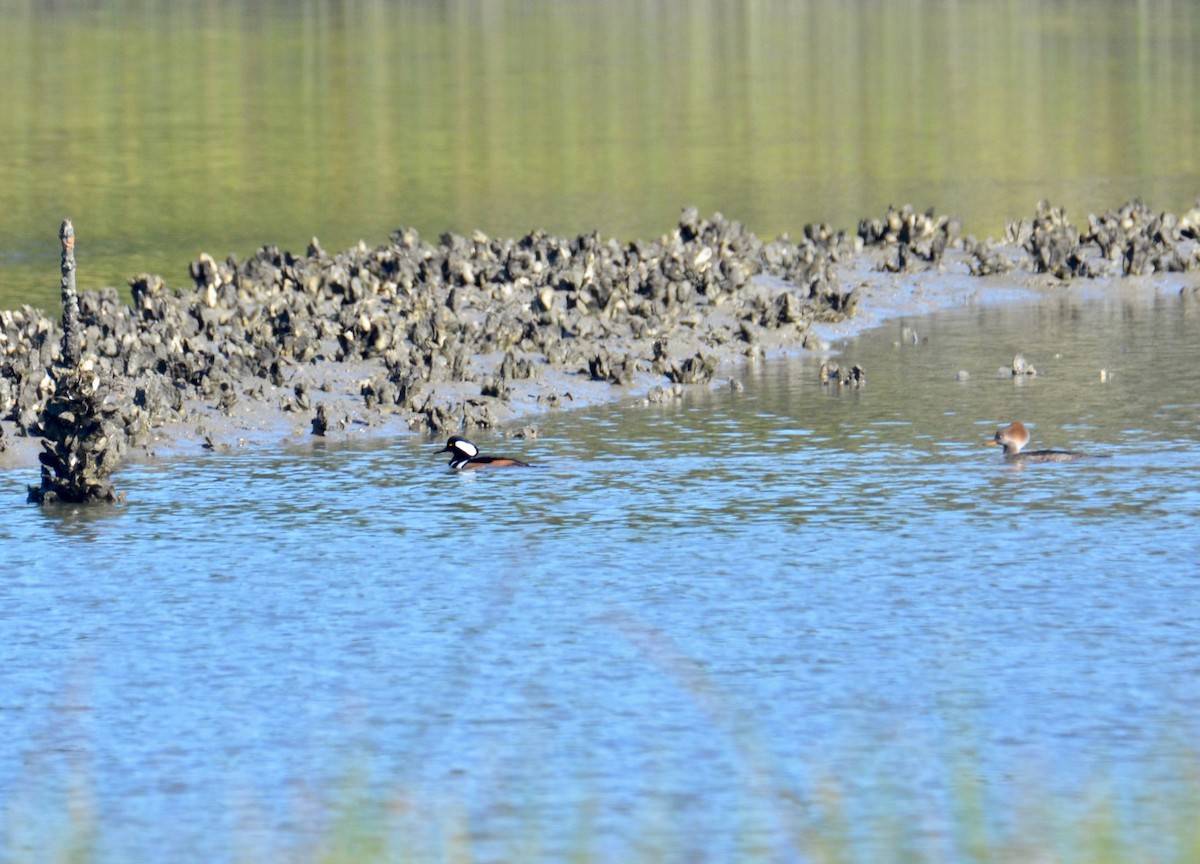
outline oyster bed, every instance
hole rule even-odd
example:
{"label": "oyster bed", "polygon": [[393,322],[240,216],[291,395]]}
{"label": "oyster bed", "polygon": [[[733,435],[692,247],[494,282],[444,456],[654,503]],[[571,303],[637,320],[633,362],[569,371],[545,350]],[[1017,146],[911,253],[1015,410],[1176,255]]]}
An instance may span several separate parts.
{"label": "oyster bed", "polygon": [[819,327],[851,318],[865,326],[884,314],[933,308],[1005,288],[1032,288],[1075,279],[1200,271],[1200,204],[1180,219],[1133,202],[1075,228],[1062,211],[1041,204],[1033,218],[1012,223],[1000,243],[962,238],[957,220],[906,207],[860,223],[855,233],[808,225],[802,238],[762,241],[737,222],[685,209],[675,230],[653,241],[603,241],[594,233],[564,240],[539,231],[518,239],[444,235],[435,245],[409,229],[397,230],[383,245],[327,254],[315,239],[302,257],[265,246],[244,262],[202,256],[190,266],[193,285],[173,288],[153,274],[131,279],[132,305],[111,288],[79,294],[80,364],[71,371],[92,395],[97,435],[76,434],[48,406],[65,371],[62,329],[54,319],[29,307],[0,313],[0,465],[33,464],[47,434],[94,462],[111,468],[126,458],[212,447],[267,443],[304,436],[348,437],[413,430],[430,434],[503,426],[520,435],[519,420],[545,410],[636,396],[657,400],[674,399],[685,386],[721,383],[742,359],[824,347]]}

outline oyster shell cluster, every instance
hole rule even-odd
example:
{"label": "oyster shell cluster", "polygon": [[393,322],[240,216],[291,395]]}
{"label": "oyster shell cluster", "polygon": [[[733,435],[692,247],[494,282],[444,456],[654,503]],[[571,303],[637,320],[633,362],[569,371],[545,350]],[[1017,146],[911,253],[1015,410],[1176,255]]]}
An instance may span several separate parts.
{"label": "oyster shell cluster", "polygon": [[[594,233],[566,239],[538,231],[516,240],[446,234],[433,244],[410,228],[395,231],[385,244],[328,254],[315,239],[302,257],[264,246],[244,262],[203,255],[190,264],[191,286],[170,288],[160,276],[143,274],[130,281],[132,303],[125,304],[115,289],[82,292],[78,297],[76,383],[96,397],[92,414],[64,394],[67,408],[48,407],[65,377],[51,373],[63,361],[62,330],[51,318],[29,307],[0,313],[0,414],[20,436],[59,435],[64,424],[103,421],[108,454],[150,445],[164,424],[190,424],[200,431],[211,412],[234,413],[240,405],[270,401],[281,411],[305,414],[317,434],[398,417],[410,428],[432,432],[496,425],[515,382],[535,381],[552,369],[625,386],[642,373],[678,383],[704,383],[712,379],[718,361],[705,346],[740,344],[749,352],[762,334],[774,330],[802,331],[812,321],[841,317],[846,300],[831,266],[855,251],[851,239],[826,229],[810,229],[799,243],[782,236],[768,243],[718,213],[708,220],[688,208],[674,231],[650,242],[603,241]],[[362,406],[352,417],[326,403],[325,393],[346,385],[357,390]],[[570,394],[551,394],[547,404],[558,404]]]}
{"label": "oyster shell cluster", "polygon": [[[1034,272],[1049,274],[1063,280],[1112,276],[1140,276],[1166,272],[1200,272],[1200,201],[1183,217],[1152,211],[1140,201],[1135,200],[1101,215],[1089,214],[1085,230],[1074,226],[1063,209],[1040,201],[1033,219],[1007,223],[1006,236],[1010,245],[1021,249],[1027,254]],[[992,249],[984,247],[976,250],[977,269],[992,272],[1008,268],[996,267],[989,259]]]}
{"label": "oyster shell cluster", "polygon": [[[1063,211],[1042,202],[1031,220],[1009,223],[1004,243],[962,238],[959,220],[906,206],[860,222],[856,235],[810,224],[797,242],[786,235],[764,242],[735,221],[686,208],[674,230],[654,240],[623,243],[591,233],[567,239],[539,231],[514,239],[446,234],[430,243],[410,227],[395,231],[384,244],[328,254],[314,238],[303,256],[265,246],[244,261],[202,255],[189,266],[191,285],[171,288],[160,276],[143,274],[131,280],[129,305],[111,288],[80,293],[71,346],[56,321],[28,306],[0,313],[0,419],[10,424],[0,450],[21,435],[47,438],[43,461],[53,476],[79,474],[67,493],[101,498],[110,494],[99,480],[128,449],[151,447],[166,426],[182,424],[210,443],[205,421],[263,404],[302,419],[318,436],[391,422],[434,434],[506,422],[514,393],[533,384],[541,408],[569,404],[574,396],[542,382],[551,376],[646,388],[653,398],[669,398],[682,385],[712,382],[722,355],[760,353],[764,344],[808,345],[810,324],[853,315],[861,292],[842,281],[861,274],[864,261],[877,272],[900,274],[958,266],[980,276],[1020,267],[1062,278],[1200,270],[1200,203],[1182,217],[1153,212],[1136,200],[1074,228]],[[78,351],[78,363],[63,363],[66,351]]]}

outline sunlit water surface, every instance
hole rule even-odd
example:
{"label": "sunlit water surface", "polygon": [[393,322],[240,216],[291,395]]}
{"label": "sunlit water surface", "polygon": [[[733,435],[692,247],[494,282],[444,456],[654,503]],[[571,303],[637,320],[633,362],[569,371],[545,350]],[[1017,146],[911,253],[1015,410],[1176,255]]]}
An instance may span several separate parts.
{"label": "sunlit water surface", "polygon": [[518,238],[537,228],[568,237],[593,231],[626,242],[670,232],[685,205],[737,219],[765,240],[819,221],[853,231],[861,219],[907,203],[961,216],[966,233],[1001,236],[1006,221],[1031,216],[1042,197],[1068,210],[1075,224],[1139,195],[1154,209],[1185,214],[1200,195],[1200,5],[1182,0],[1039,2],[1035,0],[678,1],[668,0],[507,0],[397,3],[384,0],[3,0],[0,4],[0,310],[30,303],[56,313],[59,307],[59,225],[65,217],[75,222],[79,287],[126,286],[140,272],[160,273],[171,286],[191,284],[187,265],[203,253],[244,258],[266,243],[302,254],[314,233],[332,254],[360,241],[378,245],[403,224],[434,242],[444,231]]}
{"label": "sunlit water surface", "polygon": [[[624,406],[542,417],[537,441],[487,442],[543,467],[468,477],[450,475],[429,441],[404,437],[361,448],[311,446],[265,453],[210,454],[122,470],[125,507],[63,517],[21,505],[27,475],[2,475],[0,529],[0,811],[9,859],[64,844],[63,826],[96,821],[99,861],[257,861],[311,847],[335,819],[332,804],[360,796],[375,801],[397,847],[433,861],[465,847],[481,860],[555,860],[580,847],[610,861],[795,860],[833,785],[856,826],[899,820],[919,842],[937,845],[961,776],[980,777],[994,813],[1010,812],[1025,785],[1070,797],[1099,779],[1152,802],[1195,767],[1179,753],[1200,715],[1200,633],[1194,603],[1200,583],[1200,380],[1200,312],[1165,294],[1154,303],[1111,301],[970,309],[896,323],[845,345],[841,359],[867,368],[865,390],[823,389],[814,358],[754,365],[738,372],[746,389],[696,393],[669,407]],[[981,445],[998,426],[1018,417],[1032,425],[1035,445],[1083,448],[1110,458],[1016,470]],[[996,375],[1019,350],[1043,373],[1025,381]]]}

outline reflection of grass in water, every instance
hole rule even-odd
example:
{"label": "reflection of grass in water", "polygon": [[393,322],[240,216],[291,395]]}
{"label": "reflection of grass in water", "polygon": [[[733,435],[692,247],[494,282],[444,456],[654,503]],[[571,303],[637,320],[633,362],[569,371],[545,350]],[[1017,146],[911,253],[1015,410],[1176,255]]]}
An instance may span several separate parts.
{"label": "reflection of grass in water", "polygon": [[49,795],[36,800],[19,794],[1,802],[0,823],[6,826],[0,846],[0,860],[12,864],[84,864],[99,860],[96,852],[101,832],[97,821],[92,796],[76,781],[66,792],[66,812],[59,814],[56,809],[58,802],[45,800]]}
{"label": "reflection of grass in water", "polygon": [[[745,839],[733,843],[739,863],[791,860],[821,864],[971,862],[1070,864],[1200,864],[1200,785],[1194,776],[1186,788],[1168,794],[1160,790],[1116,790],[1100,779],[1085,785],[1084,801],[1064,799],[1032,785],[1024,789],[1000,828],[990,809],[988,791],[976,772],[957,771],[946,810],[921,799],[869,801],[873,815],[859,815],[862,802],[851,801],[845,784],[830,776],[820,781],[786,830],[793,848],[788,852]],[[514,829],[510,836],[484,835],[463,805],[441,801],[434,805],[411,793],[375,793],[353,778],[339,790],[328,826],[307,848],[269,857],[280,864],[377,864],[559,861],[574,864],[619,860],[623,862],[717,861],[672,827],[672,814],[651,803],[641,821],[648,834],[615,859],[595,832],[601,801],[582,805],[564,848],[555,855],[553,837],[560,829],[525,813],[508,798],[490,806],[512,813]],[[34,837],[18,831],[22,807],[41,807],[45,802],[9,801],[5,815],[9,828],[0,859],[13,864],[87,864],[103,859],[104,832],[88,794],[77,784],[71,788],[57,835],[43,828],[44,849],[33,847]],[[1146,830],[1149,825],[1161,826],[1146,844]],[[261,855],[241,856],[236,861],[261,861]],[[37,818],[45,826],[44,810]]]}
{"label": "reflection of grass in water", "polygon": [[[926,837],[915,820],[921,817],[920,807],[897,801],[894,811],[865,825],[852,816],[836,781],[826,781],[816,798],[819,815],[810,821],[802,832],[801,859],[816,864],[850,864],[854,862],[973,862],[1069,864],[1126,864],[1130,862],[1156,862],[1160,864],[1192,864],[1200,861],[1200,809],[1197,805],[1200,788],[1194,783],[1177,797],[1140,804],[1135,810],[1123,805],[1099,780],[1088,784],[1090,802],[1083,817],[1078,817],[1079,802],[1064,800],[1030,787],[1017,803],[1007,828],[998,829],[986,805],[986,788],[962,775],[955,782],[946,837]],[[1141,844],[1149,824],[1163,825],[1163,831],[1154,833],[1150,849]]]}
{"label": "reflection of grass in water", "polygon": [[[370,762],[362,765],[288,815],[285,825],[302,826],[304,840],[287,830],[252,825],[262,849],[249,849],[232,836],[233,861],[278,864],[407,864],[546,861],[586,864],[593,862],[802,862],[808,864],[991,862],[998,864],[1200,864],[1200,753],[1182,740],[1163,740],[1152,762],[1173,765],[1172,780],[1158,785],[1143,778],[1096,771],[1086,783],[1070,786],[1034,779],[1019,784],[970,746],[976,738],[969,727],[953,728],[929,761],[946,771],[933,782],[902,774],[894,767],[844,765],[799,788],[756,737],[754,717],[742,716],[701,665],[680,653],[669,638],[629,617],[613,616],[609,622],[694,700],[714,726],[734,743],[738,768],[725,780],[737,814],[727,814],[727,832],[710,837],[691,836],[688,829],[697,823],[692,798],[670,792],[671,782],[636,797],[638,809],[618,838],[605,829],[605,815],[623,804],[570,793],[587,789],[588,780],[556,781],[555,790],[569,805],[552,818],[539,802],[538,790],[499,778],[485,785],[482,795],[447,796],[443,790],[380,784]],[[67,758],[65,781],[53,765],[34,762],[28,783],[0,801],[0,861],[4,864],[87,864],[114,859],[104,854],[106,829],[96,815],[105,809],[95,794],[87,757]],[[531,742],[526,754],[536,760],[536,742]],[[687,766],[697,777],[706,766]]]}

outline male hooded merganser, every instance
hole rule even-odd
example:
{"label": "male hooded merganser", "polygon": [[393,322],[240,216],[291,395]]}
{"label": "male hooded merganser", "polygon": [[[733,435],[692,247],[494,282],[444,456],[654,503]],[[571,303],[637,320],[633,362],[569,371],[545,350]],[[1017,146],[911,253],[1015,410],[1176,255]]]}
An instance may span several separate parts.
{"label": "male hooded merganser", "polygon": [[997,431],[992,441],[985,443],[990,446],[999,445],[1003,447],[1003,459],[1024,463],[1065,462],[1087,458],[1087,454],[1072,451],[1052,450],[1041,450],[1021,452],[1023,447],[1028,443],[1030,436],[1024,424],[1019,421],[1014,421],[1009,425]]}
{"label": "male hooded merganser", "polygon": [[474,444],[462,436],[452,436],[448,441],[446,447],[437,452],[442,453],[448,452],[452,454],[449,464],[450,469],[454,471],[496,467],[531,467],[529,464],[513,458],[482,455]]}

